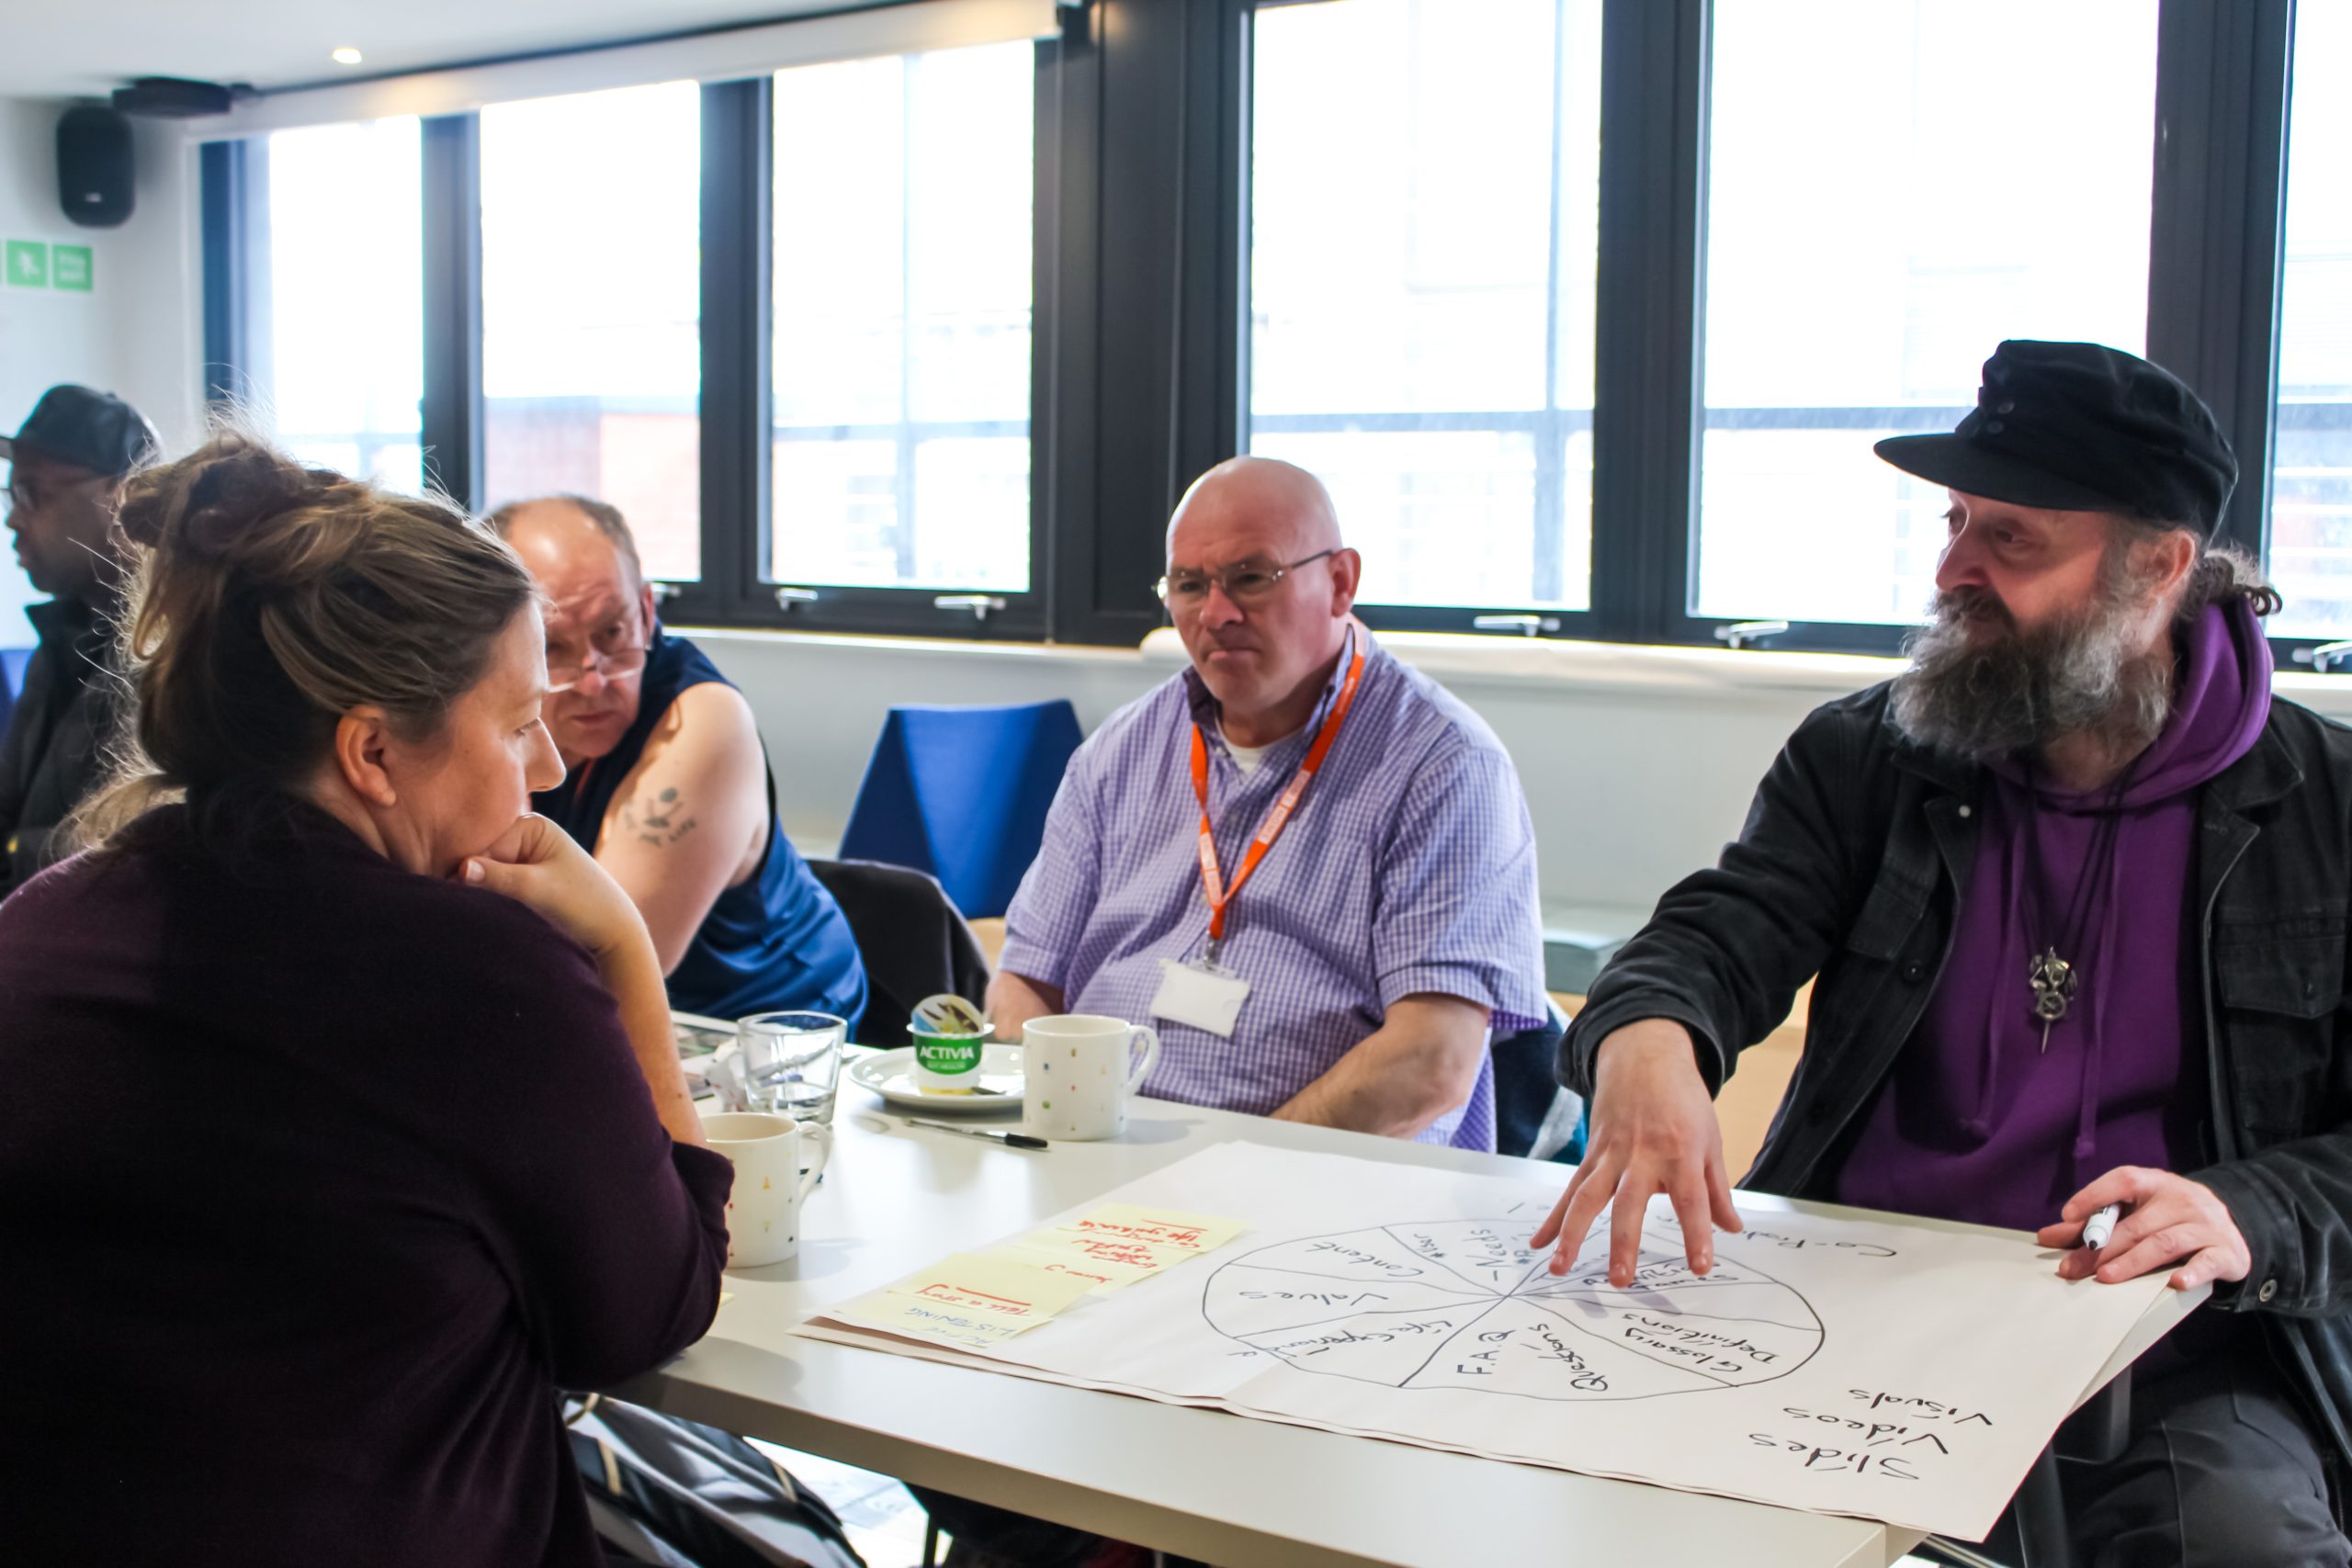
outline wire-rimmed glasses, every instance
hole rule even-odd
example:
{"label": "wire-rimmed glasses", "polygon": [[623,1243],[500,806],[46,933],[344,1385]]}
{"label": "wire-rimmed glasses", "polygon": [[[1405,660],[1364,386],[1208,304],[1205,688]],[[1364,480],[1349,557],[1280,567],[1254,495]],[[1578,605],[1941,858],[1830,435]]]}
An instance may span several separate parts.
{"label": "wire-rimmed glasses", "polygon": [[1156,581],[1154,592],[1171,610],[1194,608],[1205,603],[1212,584],[1221,589],[1228,600],[1240,605],[1265,599],[1291,570],[1339,553],[1336,546],[1288,563],[1274,564],[1258,560],[1246,560],[1211,571],[1195,569],[1173,569]]}

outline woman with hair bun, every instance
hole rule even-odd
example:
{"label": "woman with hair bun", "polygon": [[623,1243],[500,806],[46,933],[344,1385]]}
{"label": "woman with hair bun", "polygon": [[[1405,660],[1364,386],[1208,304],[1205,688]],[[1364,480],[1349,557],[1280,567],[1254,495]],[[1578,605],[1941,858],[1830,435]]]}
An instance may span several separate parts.
{"label": "woman with hair bun", "polygon": [[655,1366],[701,1336],[717,1308],[730,1167],[705,1146],[679,1071],[655,953],[632,902],[572,840],[526,810],[563,772],[542,724],[544,637],[531,580],[507,546],[442,501],[391,495],[230,434],[130,482],[120,522],[145,554],[124,627],[132,713],[119,781],[81,824],[94,847],[36,877],[0,909],[0,1331],[11,1365],[0,1386],[0,1529],[23,1561],[262,1564],[594,1564],[602,1561],[558,1417],[555,1389],[600,1387]]}

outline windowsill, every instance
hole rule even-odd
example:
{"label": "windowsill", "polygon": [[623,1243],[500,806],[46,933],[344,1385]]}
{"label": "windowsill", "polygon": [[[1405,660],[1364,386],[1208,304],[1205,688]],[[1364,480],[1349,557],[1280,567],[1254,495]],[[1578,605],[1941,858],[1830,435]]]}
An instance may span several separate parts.
{"label": "windowsill", "polygon": [[[1900,659],[1860,655],[1606,643],[1391,631],[1378,634],[1381,643],[1400,658],[1450,687],[1549,687],[1593,694],[1706,699],[1767,691],[1828,699],[1890,679],[1904,667]],[[703,643],[796,644],[922,661],[947,656],[961,661],[1012,660],[1146,667],[1173,671],[1184,659],[1173,628],[1156,629],[1137,648],[678,626]],[[2327,716],[2352,720],[2352,677],[2282,670],[2274,675],[2275,691]]]}
{"label": "windowsill", "polygon": [[994,660],[1135,665],[1145,662],[1144,649],[1091,645],[987,640],[973,638],[884,636],[857,633],[799,631],[740,627],[716,627],[664,623],[665,629],[687,636],[699,644],[796,645],[816,649],[854,650],[889,657],[925,660],[945,657],[983,662]]}

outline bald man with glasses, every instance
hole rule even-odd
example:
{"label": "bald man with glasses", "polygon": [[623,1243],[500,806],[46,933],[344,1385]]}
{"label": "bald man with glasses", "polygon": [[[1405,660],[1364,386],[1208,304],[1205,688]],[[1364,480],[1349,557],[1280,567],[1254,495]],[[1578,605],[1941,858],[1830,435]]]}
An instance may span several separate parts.
{"label": "bald man with glasses", "polygon": [[1191,667],[1110,718],[1075,755],[1047,819],[1043,847],[1007,913],[1007,942],[989,1001],[998,1032],[1012,1039],[1033,1016],[1095,1012],[1154,1024],[1163,1049],[1144,1092],[1177,1100],[1488,1151],[1496,1134],[1488,1037],[1538,1026],[1545,1017],[1534,837],[1512,761],[1486,724],[1440,686],[1390,657],[1352,615],[1362,560],[1343,541],[1329,495],[1313,476],[1286,463],[1244,457],[1215,467],[1193,485],[1171,519],[1161,593]]}

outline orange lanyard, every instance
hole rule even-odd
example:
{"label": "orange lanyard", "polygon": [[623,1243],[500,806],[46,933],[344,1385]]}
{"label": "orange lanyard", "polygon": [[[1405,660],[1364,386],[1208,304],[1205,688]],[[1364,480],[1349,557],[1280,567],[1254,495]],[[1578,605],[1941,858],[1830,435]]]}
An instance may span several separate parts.
{"label": "orange lanyard", "polygon": [[1196,722],[1193,728],[1191,759],[1193,787],[1202,810],[1198,853],[1204,888],[1211,909],[1208,956],[1213,964],[1223,938],[1227,909],[1278,839],[1329,752],[1352,704],[1365,665],[1366,654],[1361,626],[1350,628],[1353,652],[1341,689],[1298,771],[1253,837],[1240,869],[1229,887],[1224,886],[1208,807],[1208,758],[1204,739]]}

